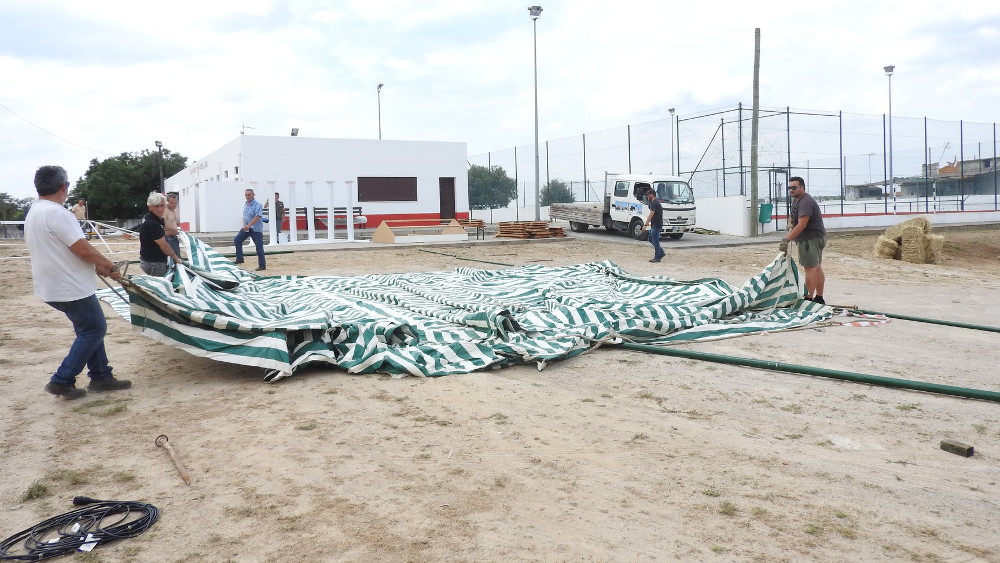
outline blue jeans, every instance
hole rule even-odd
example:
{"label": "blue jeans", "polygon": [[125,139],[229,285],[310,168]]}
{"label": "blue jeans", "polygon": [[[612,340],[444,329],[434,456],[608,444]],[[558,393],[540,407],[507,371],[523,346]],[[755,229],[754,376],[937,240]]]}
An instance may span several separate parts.
{"label": "blue jeans", "polygon": [[263,233],[258,231],[250,230],[248,231],[240,230],[234,239],[234,243],[236,250],[236,258],[237,262],[244,262],[243,243],[249,236],[253,242],[256,248],[256,252],[258,260],[258,266],[262,268],[266,268],[266,264],[263,245]]}
{"label": "blue jeans", "polygon": [[177,236],[165,236],[165,240],[168,245],[174,252],[180,258],[180,249],[179,240]]}
{"label": "blue jeans", "polygon": [[661,259],[665,254],[660,245],[661,225],[651,225],[647,235],[650,243],[654,249],[654,259]]}
{"label": "blue jeans", "polygon": [[77,375],[81,373],[85,365],[88,369],[88,375],[93,380],[106,380],[112,377],[112,368],[108,363],[104,342],[107,326],[104,313],[96,296],[92,295],[79,300],[67,302],[47,302],[47,304],[64,313],[72,323],[76,336],[68,354],[49,380],[54,383],[74,385]]}

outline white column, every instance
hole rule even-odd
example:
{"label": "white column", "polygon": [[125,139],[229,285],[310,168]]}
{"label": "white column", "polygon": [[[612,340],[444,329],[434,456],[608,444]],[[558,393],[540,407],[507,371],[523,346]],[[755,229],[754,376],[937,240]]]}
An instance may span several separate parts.
{"label": "white column", "polygon": [[335,220],[334,209],[336,201],[335,194],[335,181],[326,181],[328,188],[325,195],[328,208],[328,217],[327,222],[328,236],[328,240],[332,242],[332,241],[336,240],[335,229]]}
{"label": "white column", "polygon": [[354,197],[353,190],[353,180],[345,180],[346,190],[346,221],[347,240],[351,242],[355,241],[353,210]]}
{"label": "white column", "polygon": [[315,204],[313,190],[313,181],[305,181],[306,188],[303,199],[306,199],[306,211],[308,240],[313,243],[316,239],[315,224]]}
{"label": "white column", "polygon": [[298,239],[297,228],[297,208],[299,203],[295,187],[296,181],[288,181],[289,191],[288,195],[286,197],[289,204],[286,208],[286,214],[289,218],[290,223],[289,228],[289,241],[292,243],[297,243]]}

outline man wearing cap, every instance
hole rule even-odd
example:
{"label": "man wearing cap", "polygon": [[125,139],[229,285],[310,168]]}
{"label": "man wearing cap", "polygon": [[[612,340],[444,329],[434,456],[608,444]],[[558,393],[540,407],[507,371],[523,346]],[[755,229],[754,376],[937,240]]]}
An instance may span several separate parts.
{"label": "man wearing cap", "polygon": [[824,295],[825,275],[822,269],[822,254],[827,238],[820,208],[812,196],[806,193],[804,181],[801,177],[796,176],[789,179],[788,190],[793,199],[790,215],[790,224],[792,228],[782,240],[779,247],[782,252],[787,252],[788,242],[795,241],[798,245],[799,264],[805,269],[806,299],[825,305]]}

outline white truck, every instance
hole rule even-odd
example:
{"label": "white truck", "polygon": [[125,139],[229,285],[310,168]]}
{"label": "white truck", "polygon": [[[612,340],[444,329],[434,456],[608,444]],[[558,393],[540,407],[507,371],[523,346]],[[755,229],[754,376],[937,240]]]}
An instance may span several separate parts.
{"label": "white truck", "polygon": [[596,202],[556,203],[550,205],[549,218],[568,221],[573,232],[585,232],[592,226],[602,226],[606,229],[627,232],[635,239],[644,240],[649,235],[643,228],[649,209],[645,202],[644,192],[654,190],[663,208],[663,223],[661,234],[673,239],[680,239],[684,233],[694,229],[696,222],[696,207],[693,193],[687,181],[678,176],[662,175],[606,174],[604,200]]}

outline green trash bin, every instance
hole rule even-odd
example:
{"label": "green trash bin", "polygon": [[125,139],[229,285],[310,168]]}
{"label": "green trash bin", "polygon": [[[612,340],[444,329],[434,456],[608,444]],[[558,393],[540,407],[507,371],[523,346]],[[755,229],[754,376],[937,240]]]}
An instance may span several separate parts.
{"label": "green trash bin", "polygon": [[759,217],[758,221],[763,224],[772,222],[773,203],[761,203],[759,207]]}

